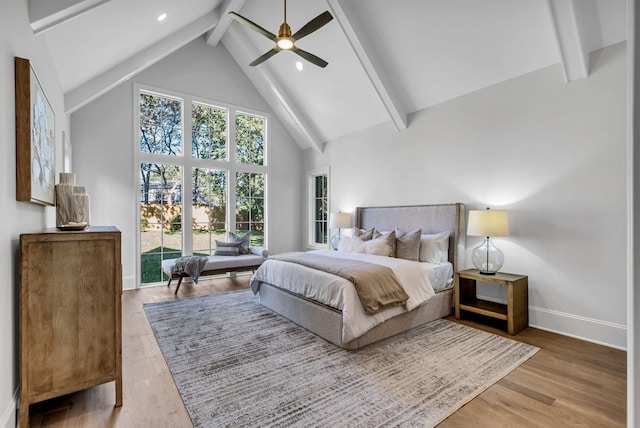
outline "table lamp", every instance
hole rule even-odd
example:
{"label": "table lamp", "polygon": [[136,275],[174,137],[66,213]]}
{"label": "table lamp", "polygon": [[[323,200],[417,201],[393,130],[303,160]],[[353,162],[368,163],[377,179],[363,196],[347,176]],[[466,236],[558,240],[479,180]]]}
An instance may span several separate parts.
{"label": "table lamp", "polygon": [[331,213],[329,219],[329,227],[332,229],[338,228],[338,232],[332,237],[331,242],[331,247],[337,251],[339,243],[341,239],[341,228],[352,228],[351,215],[348,213],[337,212],[339,213]]}
{"label": "table lamp", "polygon": [[472,251],[472,264],[479,270],[481,274],[488,275],[494,275],[503,266],[504,260],[504,253],[492,244],[491,237],[504,236],[509,236],[509,224],[507,211],[501,210],[491,210],[488,208],[485,210],[470,210],[469,215],[467,231],[467,235],[474,236],[481,236],[485,237],[484,241]]}

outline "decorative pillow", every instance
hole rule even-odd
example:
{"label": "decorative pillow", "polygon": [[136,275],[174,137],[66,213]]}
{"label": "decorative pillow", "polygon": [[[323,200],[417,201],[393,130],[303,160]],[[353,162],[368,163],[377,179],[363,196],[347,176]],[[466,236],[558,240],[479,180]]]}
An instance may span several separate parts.
{"label": "decorative pillow", "polygon": [[421,239],[421,229],[417,229],[401,235],[396,229],[396,252],[395,257],[417,262],[419,259]]}
{"label": "decorative pillow", "polygon": [[338,251],[344,252],[359,253],[364,253],[364,242],[360,238],[354,237],[343,237],[339,243],[338,247]]}
{"label": "decorative pillow", "polygon": [[[378,230],[374,228],[374,233],[372,239],[377,239],[390,233],[390,231],[378,231]],[[396,229],[396,237],[398,233]]]}
{"label": "decorative pillow", "polygon": [[421,235],[419,255],[419,262],[439,263],[448,260],[449,238],[450,233],[447,231],[436,234]]}
{"label": "decorative pillow", "polygon": [[225,242],[216,240],[216,249],[214,255],[217,256],[238,256],[240,254],[241,242]]}
{"label": "decorative pillow", "polygon": [[374,234],[376,228],[372,228],[367,230],[357,228],[353,228],[353,237],[357,237],[363,241],[366,241],[371,240]]}
{"label": "decorative pillow", "polygon": [[383,235],[376,239],[369,240],[364,243],[364,253],[368,254],[384,256],[391,257],[395,257],[396,247],[396,239],[395,230],[385,235]]}
{"label": "decorative pillow", "polygon": [[239,254],[250,254],[251,252],[249,247],[250,245],[250,232],[247,232],[241,236],[239,236],[232,232],[228,232],[228,241],[231,243],[240,243]]}

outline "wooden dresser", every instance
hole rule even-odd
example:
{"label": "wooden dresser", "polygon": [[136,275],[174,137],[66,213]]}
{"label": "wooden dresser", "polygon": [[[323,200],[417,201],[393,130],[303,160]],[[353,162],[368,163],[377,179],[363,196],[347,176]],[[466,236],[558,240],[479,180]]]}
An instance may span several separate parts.
{"label": "wooden dresser", "polygon": [[117,228],[108,226],[93,226],[81,231],[59,231],[52,228],[41,233],[20,234],[20,359],[20,401],[19,426],[28,427],[30,404],[115,380],[115,406],[122,406],[121,298],[122,290],[121,255],[121,234]]}

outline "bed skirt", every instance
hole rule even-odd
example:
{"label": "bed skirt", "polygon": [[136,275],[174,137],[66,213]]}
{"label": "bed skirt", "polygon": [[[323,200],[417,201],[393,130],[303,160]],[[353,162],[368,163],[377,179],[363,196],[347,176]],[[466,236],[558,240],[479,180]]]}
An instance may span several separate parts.
{"label": "bed skirt", "polygon": [[266,283],[261,283],[259,294],[261,303],[268,308],[341,348],[354,350],[437,319],[445,317],[452,314],[453,288],[436,292],[435,296],[411,311],[397,316],[383,322],[356,339],[346,343],[342,342],[342,331],[343,321],[341,311],[316,302],[312,300]]}

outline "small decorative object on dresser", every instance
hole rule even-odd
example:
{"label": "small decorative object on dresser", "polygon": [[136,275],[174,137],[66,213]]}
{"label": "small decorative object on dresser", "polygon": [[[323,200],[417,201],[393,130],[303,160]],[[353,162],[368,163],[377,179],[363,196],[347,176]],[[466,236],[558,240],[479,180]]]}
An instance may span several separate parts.
{"label": "small decorative object on dresser", "polygon": [[86,186],[75,185],[75,174],[71,173],[63,172],[59,174],[59,184],[55,185],[56,207],[56,225],[59,230],[74,230],[83,229],[90,224],[90,215],[89,196],[86,192]]}
{"label": "small decorative object on dresser", "polygon": [[470,210],[469,215],[467,234],[471,236],[481,236],[485,237],[484,242],[474,249],[472,253],[472,262],[482,275],[493,275],[500,270],[504,263],[504,255],[502,251],[493,245],[490,237],[509,236],[509,224],[507,211],[501,210],[491,210],[488,208],[485,210]]}
{"label": "small decorative object on dresser", "polygon": [[121,263],[121,233],[116,227],[94,226],[86,230],[61,232],[53,228],[41,233],[20,234],[20,327],[19,336],[20,396],[19,427],[29,427],[29,404],[67,394],[107,382],[115,381],[115,406],[122,406],[122,366],[121,311],[122,278]]}
{"label": "small decorative object on dresser", "polygon": [[[528,326],[528,276],[503,273],[497,273],[492,276],[486,276],[474,268],[455,273],[454,283],[455,291],[455,319],[460,319],[463,310],[502,320],[507,321],[507,330],[510,335],[514,335]],[[504,304],[478,299],[476,295],[476,281],[488,282],[507,286],[507,303]]]}

